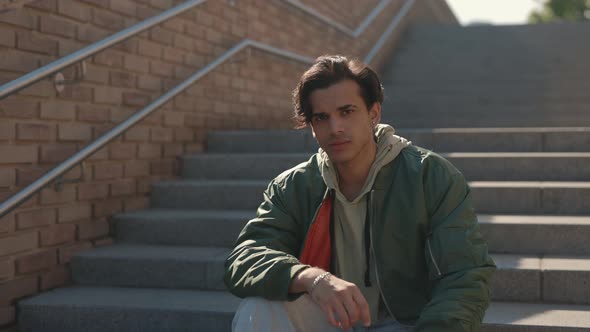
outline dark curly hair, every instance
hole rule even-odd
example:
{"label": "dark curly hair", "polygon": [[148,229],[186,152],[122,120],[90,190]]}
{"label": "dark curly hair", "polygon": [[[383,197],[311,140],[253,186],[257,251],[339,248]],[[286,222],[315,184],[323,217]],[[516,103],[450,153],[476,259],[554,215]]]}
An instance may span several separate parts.
{"label": "dark curly hair", "polygon": [[312,111],[309,99],[311,94],[314,90],[326,88],[341,81],[349,79],[353,80],[360,86],[361,95],[368,109],[376,102],[383,103],[383,88],[377,74],[364,63],[356,59],[348,59],[347,57],[339,55],[325,55],[316,59],[314,63],[301,77],[299,82],[293,92],[292,97],[292,101],[294,108],[294,118],[297,128],[305,128],[311,121],[312,115]]}

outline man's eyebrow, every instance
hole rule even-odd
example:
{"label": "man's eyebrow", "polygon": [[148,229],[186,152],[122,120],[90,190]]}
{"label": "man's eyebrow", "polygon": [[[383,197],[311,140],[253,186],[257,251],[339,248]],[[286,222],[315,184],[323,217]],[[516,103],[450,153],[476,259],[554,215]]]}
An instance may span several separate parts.
{"label": "man's eyebrow", "polygon": [[348,104],[338,107],[338,110],[345,110],[351,108],[357,108],[357,106],[352,104]]}

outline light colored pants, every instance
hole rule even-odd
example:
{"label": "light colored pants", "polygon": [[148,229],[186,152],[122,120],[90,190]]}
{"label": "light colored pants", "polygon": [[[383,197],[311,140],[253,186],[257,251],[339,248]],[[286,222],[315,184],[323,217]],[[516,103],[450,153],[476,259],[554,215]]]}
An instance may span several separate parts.
{"label": "light colored pants", "polygon": [[[242,301],[234,317],[232,324],[232,332],[265,332],[274,331],[297,332],[301,331],[310,332],[340,332],[343,330],[331,326],[320,307],[307,295],[303,295],[295,301],[289,302],[275,301],[271,301],[260,298],[247,298]],[[403,325],[392,319],[375,324],[368,328],[362,327],[353,328],[355,332],[367,331],[376,332],[408,332],[412,331],[412,326]]]}

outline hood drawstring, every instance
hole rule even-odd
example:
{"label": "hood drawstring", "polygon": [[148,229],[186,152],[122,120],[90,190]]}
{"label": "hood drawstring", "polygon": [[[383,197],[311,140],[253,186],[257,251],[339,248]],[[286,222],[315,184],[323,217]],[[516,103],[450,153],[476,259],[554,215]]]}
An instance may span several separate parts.
{"label": "hood drawstring", "polygon": [[372,285],[370,275],[370,257],[371,259],[370,251],[371,245],[370,240],[371,242],[370,231],[370,215],[369,210],[370,206],[369,197],[371,195],[366,195],[366,214],[364,230],[365,240],[365,253],[366,263],[365,278],[364,282],[366,287],[371,287]]}

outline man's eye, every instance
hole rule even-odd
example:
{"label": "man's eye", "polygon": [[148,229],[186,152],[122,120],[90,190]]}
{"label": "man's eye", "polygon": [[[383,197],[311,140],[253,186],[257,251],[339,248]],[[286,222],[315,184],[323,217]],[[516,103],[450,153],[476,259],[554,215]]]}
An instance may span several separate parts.
{"label": "man's eye", "polygon": [[327,118],[327,116],[325,115],[316,115],[314,118],[314,119],[316,122],[326,120]]}
{"label": "man's eye", "polygon": [[342,111],[343,116],[344,115],[348,115],[354,111],[351,109],[346,109]]}

